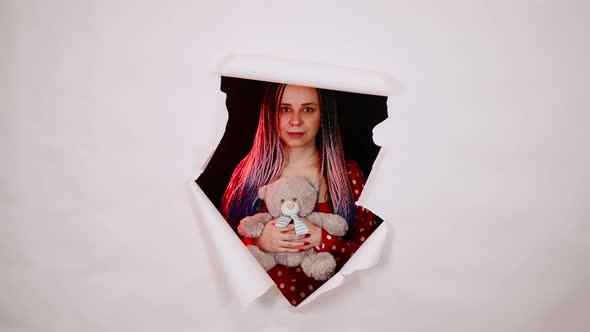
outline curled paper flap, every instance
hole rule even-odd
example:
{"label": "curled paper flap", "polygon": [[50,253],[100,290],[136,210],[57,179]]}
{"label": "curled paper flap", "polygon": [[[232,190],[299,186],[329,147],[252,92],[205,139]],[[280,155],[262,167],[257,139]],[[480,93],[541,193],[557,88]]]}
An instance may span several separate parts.
{"label": "curled paper flap", "polygon": [[[290,61],[264,56],[242,55],[234,55],[226,58],[220,66],[220,74],[223,76],[300,85],[367,94],[389,96],[397,94],[400,90],[400,85],[386,75],[369,71],[301,61]],[[264,295],[271,287],[275,287],[274,283],[234,232],[198,185],[193,183],[200,218],[198,222],[206,224],[209,232],[206,236],[213,240],[217,257],[213,258],[223,262],[223,272],[231,290],[237,296],[240,303],[247,304]],[[388,230],[385,220],[339,271],[301,303],[299,307],[306,305],[323,293],[344,285],[345,277],[357,271],[367,269],[378,263],[384,249]],[[369,206],[366,197],[370,197],[371,183],[378,171],[378,163],[381,152],[373,168],[373,174],[369,179],[357,204],[365,207]],[[206,161],[201,169],[206,169]],[[279,291],[276,296],[282,296]],[[378,213],[376,209],[371,210]]]}
{"label": "curled paper flap", "polygon": [[362,69],[356,69],[340,66],[303,61],[286,60],[274,57],[251,55],[230,55],[220,64],[220,75],[225,76],[271,82],[301,85],[350,92],[387,96],[396,95],[400,90],[400,86],[395,80],[384,74]]}
{"label": "curled paper flap", "polygon": [[233,294],[238,297],[239,302],[244,305],[263,295],[269,288],[275,285],[274,283],[236,235],[223,217],[218,211],[198,185],[193,181],[191,181],[194,197],[199,216],[198,222],[206,225],[208,233],[206,236],[213,240],[210,243],[214,246],[213,251],[217,253],[217,257],[212,257],[222,263],[224,276]]}
{"label": "curled paper flap", "polygon": [[386,223],[384,222],[375,230],[367,240],[357,251],[342,268],[342,269],[307,298],[298,306],[301,307],[311,302],[321,294],[343,285],[345,280],[345,277],[357,271],[364,270],[376,265],[380,258],[384,249],[388,231]]}

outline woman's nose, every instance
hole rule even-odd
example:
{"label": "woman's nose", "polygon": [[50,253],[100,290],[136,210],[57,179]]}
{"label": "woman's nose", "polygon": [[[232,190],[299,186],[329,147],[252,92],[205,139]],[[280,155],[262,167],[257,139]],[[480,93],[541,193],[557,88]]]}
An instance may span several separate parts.
{"label": "woman's nose", "polygon": [[296,112],[292,112],[292,115],[290,120],[290,124],[293,125],[299,125],[301,123],[300,114],[299,112],[295,111]]}

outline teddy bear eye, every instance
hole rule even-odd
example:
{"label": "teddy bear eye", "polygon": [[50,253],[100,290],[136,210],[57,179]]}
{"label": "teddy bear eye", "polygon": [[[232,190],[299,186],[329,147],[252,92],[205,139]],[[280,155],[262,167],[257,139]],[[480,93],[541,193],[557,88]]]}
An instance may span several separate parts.
{"label": "teddy bear eye", "polygon": [[280,201],[281,203],[285,203],[283,202],[286,200],[282,199]]}
{"label": "teddy bear eye", "polygon": [[293,198],[293,201],[297,201],[297,198]]}

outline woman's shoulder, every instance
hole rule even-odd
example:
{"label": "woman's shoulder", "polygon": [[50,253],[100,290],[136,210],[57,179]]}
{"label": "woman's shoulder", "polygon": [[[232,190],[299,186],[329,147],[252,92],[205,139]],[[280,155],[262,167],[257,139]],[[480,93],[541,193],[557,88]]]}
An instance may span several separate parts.
{"label": "woman's shoulder", "polygon": [[356,177],[357,178],[364,178],[363,172],[362,171],[359,165],[353,160],[347,160],[346,162],[346,166],[347,172],[350,178]]}
{"label": "woman's shoulder", "polygon": [[365,178],[361,169],[356,162],[352,160],[347,160],[346,165],[347,171],[353,193],[354,200],[357,201],[359,198],[366,182]]}

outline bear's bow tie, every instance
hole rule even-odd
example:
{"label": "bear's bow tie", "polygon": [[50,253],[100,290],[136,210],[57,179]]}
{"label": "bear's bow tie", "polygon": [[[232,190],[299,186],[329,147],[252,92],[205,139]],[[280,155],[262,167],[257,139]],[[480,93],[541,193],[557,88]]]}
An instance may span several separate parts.
{"label": "bear's bow tie", "polygon": [[283,215],[277,219],[276,224],[277,227],[283,227],[287,226],[290,222],[292,220],[294,220],[295,232],[297,235],[301,235],[309,233],[309,230],[305,223],[301,220],[299,216],[296,215],[292,216],[287,216]]}

